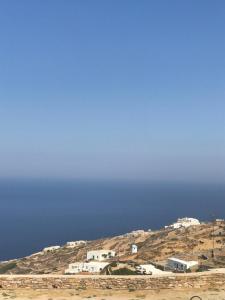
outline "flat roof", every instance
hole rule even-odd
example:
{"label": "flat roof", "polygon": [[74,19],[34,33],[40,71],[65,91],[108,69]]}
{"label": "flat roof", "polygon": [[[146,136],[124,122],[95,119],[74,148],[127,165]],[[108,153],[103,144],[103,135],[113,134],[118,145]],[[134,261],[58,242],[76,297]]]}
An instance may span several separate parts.
{"label": "flat roof", "polygon": [[194,263],[199,263],[196,261],[187,261],[172,257],[168,258],[168,260],[170,260],[178,262],[183,264]]}

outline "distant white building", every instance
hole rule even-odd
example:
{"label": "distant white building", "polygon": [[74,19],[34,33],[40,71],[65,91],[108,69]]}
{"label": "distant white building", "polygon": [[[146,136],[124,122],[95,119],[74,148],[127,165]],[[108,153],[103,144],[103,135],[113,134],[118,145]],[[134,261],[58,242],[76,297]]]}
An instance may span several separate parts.
{"label": "distant white building", "polygon": [[131,249],[131,253],[134,254],[138,252],[138,248],[137,245],[133,244],[132,243]]}
{"label": "distant white building", "polygon": [[177,258],[171,257],[173,258],[168,258],[167,263],[167,267],[172,270],[182,271],[185,272],[192,267],[197,266],[198,266],[198,261],[185,261]]}
{"label": "distant white building", "polygon": [[60,246],[56,245],[58,246],[53,246],[47,247],[43,249],[43,252],[52,252],[56,250],[60,249]]}
{"label": "distant white building", "polygon": [[196,225],[200,225],[200,221],[197,219],[193,218],[189,218],[185,217],[186,218],[180,218],[174,223],[168,226],[165,226],[165,228],[169,228],[176,229],[183,227],[186,228],[190,226]]}
{"label": "distant white building", "polygon": [[223,219],[217,219],[214,221],[219,222],[224,222],[225,220]]}
{"label": "distant white building", "polygon": [[169,274],[172,272],[166,272],[156,268],[154,265],[150,264],[146,264],[144,265],[140,265],[136,267],[137,272],[140,274],[145,275],[165,274]]}
{"label": "distant white building", "polygon": [[92,261],[90,262],[78,262],[70,264],[69,265],[68,269],[65,270],[65,274],[77,274],[82,272],[95,273],[99,273],[108,265],[110,265],[106,262],[100,262]]}
{"label": "distant white building", "polygon": [[109,259],[115,256],[116,254],[116,252],[112,250],[91,250],[93,251],[88,251],[87,254],[87,260],[91,260],[102,261]]}
{"label": "distant white building", "polygon": [[128,237],[135,237],[148,235],[148,231],[140,230],[135,230],[133,231],[132,231],[123,235],[123,236]]}
{"label": "distant white building", "polygon": [[86,245],[87,242],[83,240],[78,240],[80,241],[73,241],[67,242],[66,247],[71,248],[72,248],[82,245]]}

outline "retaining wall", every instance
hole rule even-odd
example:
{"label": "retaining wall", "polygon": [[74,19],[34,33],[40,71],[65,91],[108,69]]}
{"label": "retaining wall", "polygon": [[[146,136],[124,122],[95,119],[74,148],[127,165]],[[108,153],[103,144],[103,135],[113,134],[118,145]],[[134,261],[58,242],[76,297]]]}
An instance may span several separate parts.
{"label": "retaining wall", "polygon": [[204,274],[195,274],[167,276],[160,277],[148,276],[80,276],[44,275],[4,275],[0,276],[0,289],[50,289],[54,288],[65,289],[93,289],[138,290],[176,289],[217,289],[225,289],[225,274]]}

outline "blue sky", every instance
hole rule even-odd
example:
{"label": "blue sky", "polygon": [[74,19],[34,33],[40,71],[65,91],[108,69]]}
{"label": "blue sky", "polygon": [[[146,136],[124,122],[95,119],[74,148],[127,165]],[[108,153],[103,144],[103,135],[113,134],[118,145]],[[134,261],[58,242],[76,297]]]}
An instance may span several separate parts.
{"label": "blue sky", "polygon": [[18,177],[119,179],[175,180],[224,182],[225,176],[225,2],[221,0],[212,1],[202,0],[179,1],[89,0],[42,0],[38,1],[22,0],[4,1],[0,4],[0,177]]}

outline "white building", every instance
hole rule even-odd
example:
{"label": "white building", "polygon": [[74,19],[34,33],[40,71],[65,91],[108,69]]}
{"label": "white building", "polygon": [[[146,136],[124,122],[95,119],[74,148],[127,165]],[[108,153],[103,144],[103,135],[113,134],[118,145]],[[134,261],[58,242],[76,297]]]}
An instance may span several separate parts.
{"label": "white building", "polygon": [[68,269],[65,270],[65,274],[77,274],[82,272],[95,273],[99,273],[108,265],[110,265],[106,262],[100,262],[92,261],[90,262],[78,262],[70,264],[69,265]]}
{"label": "white building", "polygon": [[134,254],[138,252],[138,248],[137,245],[133,244],[131,247],[131,253]]}
{"label": "white building", "polygon": [[154,265],[150,264],[144,264],[146,265],[141,265],[136,267],[136,269],[139,274],[146,275],[151,275],[166,274],[164,275],[168,274],[171,274],[171,272],[166,272],[156,268]]}
{"label": "white building", "polygon": [[90,260],[103,261],[113,257],[116,255],[115,251],[111,250],[91,250],[93,251],[88,251],[87,254],[87,260]]}
{"label": "white building", "polygon": [[136,230],[132,231],[123,235],[125,237],[135,237],[148,235],[148,231],[140,230]]}
{"label": "white building", "polygon": [[224,222],[225,220],[223,219],[217,219],[214,221],[221,223],[219,222]]}
{"label": "white building", "polygon": [[196,225],[200,225],[200,223],[198,219],[193,218],[189,218],[185,217],[186,218],[180,218],[174,223],[168,226],[165,226],[165,228],[169,228],[176,229],[183,227],[187,228],[187,227],[195,225],[196,227]]}
{"label": "white building", "polygon": [[78,247],[76,246],[86,245],[87,242],[82,240],[78,240],[80,241],[73,241],[67,242],[66,247],[71,248]]}
{"label": "white building", "polygon": [[47,247],[43,249],[43,252],[52,252],[56,250],[60,249],[60,246],[56,245],[58,246],[53,246]]}
{"label": "white building", "polygon": [[185,272],[186,271],[192,267],[197,266],[198,266],[198,261],[186,261],[176,258],[171,257],[173,258],[168,258],[167,263],[167,267],[172,270],[183,271]]}

